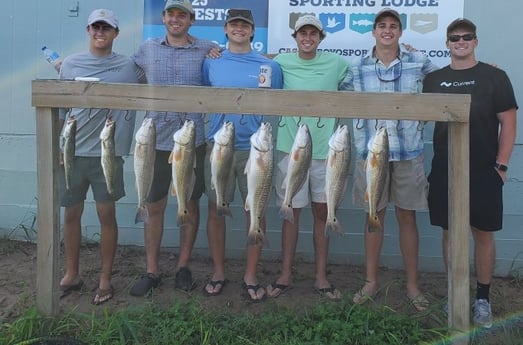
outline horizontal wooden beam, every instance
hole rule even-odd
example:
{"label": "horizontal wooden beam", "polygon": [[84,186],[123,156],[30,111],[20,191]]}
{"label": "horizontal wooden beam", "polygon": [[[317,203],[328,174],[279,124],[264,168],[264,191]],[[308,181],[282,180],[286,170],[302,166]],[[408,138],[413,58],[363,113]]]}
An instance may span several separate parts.
{"label": "horizontal wooden beam", "polygon": [[32,105],[36,107],[67,107],[148,110],[186,112],[217,113],[262,114],[268,115],[333,117],[342,118],[397,119],[454,122],[468,122],[470,95],[440,94],[370,93],[331,91],[315,91],[226,88],[183,86],[156,86],[140,84],[118,84],[95,82],[52,80],[33,80],[32,85]]}

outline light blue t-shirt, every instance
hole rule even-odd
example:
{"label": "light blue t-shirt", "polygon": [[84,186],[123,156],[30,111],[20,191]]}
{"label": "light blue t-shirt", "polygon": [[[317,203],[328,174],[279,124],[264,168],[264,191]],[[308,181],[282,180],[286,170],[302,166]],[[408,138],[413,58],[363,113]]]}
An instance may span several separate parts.
{"label": "light blue t-shirt", "polygon": [[[136,111],[109,109],[79,108],[74,108],[69,112],[60,110],[60,118],[65,121],[67,116],[75,115],[77,124],[75,156],[99,157],[101,153],[100,134],[104,126],[107,117],[111,116],[115,123],[115,148],[117,156],[129,155],[135,124]],[[101,82],[114,83],[139,83],[142,73],[129,57],[114,52],[105,57],[98,57],[87,51],[70,55],[65,58],[61,66],[60,79],[73,79],[77,77],[94,77],[99,78]]]}
{"label": "light blue t-shirt", "polygon": [[[209,86],[243,88],[258,88],[258,78],[261,65],[270,65],[272,70],[271,77],[271,88],[276,89],[282,89],[282,72],[280,67],[277,63],[254,51],[246,53],[235,53],[225,50],[220,58],[214,59],[209,58],[204,61],[203,68],[203,77],[204,85]],[[213,136],[221,127],[224,121],[230,121],[234,123],[235,127],[235,150],[250,150],[250,145],[249,138],[258,129],[263,118],[263,115],[239,114],[215,114],[210,115],[210,121],[207,136],[207,141],[214,142]]]}

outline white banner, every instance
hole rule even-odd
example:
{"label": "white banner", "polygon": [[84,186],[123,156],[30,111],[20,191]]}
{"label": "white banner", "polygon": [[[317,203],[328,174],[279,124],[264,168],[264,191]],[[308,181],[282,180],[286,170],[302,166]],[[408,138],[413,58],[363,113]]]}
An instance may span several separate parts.
{"label": "white banner", "polygon": [[365,54],[375,44],[371,33],[375,14],[385,7],[391,8],[399,12],[402,18],[403,32],[400,42],[409,44],[417,49],[425,52],[434,63],[442,67],[449,64],[450,60],[447,49],[445,45],[447,25],[455,19],[463,16],[464,0],[269,0],[268,45],[268,53],[279,53],[296,51],[296,43],[291,36],[295,22],[299,16],[306,14],[315,14],[321,21],[327,34],[324,41],[320,44],[319,49],[335,52],[350,60]]}

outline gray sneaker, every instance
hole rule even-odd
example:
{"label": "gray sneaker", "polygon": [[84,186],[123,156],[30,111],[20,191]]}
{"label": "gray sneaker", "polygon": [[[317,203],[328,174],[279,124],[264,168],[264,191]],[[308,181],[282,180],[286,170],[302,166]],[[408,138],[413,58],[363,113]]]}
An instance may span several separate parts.
{"label": "gray sneaker", "polygon": [[483,299],[476,299],[472,307],[473,316],[473,320],[475,324],[482,326],[484,328],[492,328],[492,318],[491,305],[487,300]]}

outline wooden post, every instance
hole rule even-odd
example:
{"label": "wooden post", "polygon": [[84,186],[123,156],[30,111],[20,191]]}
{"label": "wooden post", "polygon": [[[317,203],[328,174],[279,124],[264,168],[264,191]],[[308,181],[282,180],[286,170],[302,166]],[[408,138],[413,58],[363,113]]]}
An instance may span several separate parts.
{"label": "wooden post", "polygon": [[449,127],[449,136],[448,173],[449,183],[448,188],[449,202],[448,283],[449,313],[448,318],[449,326],[457,337],[453,344],[468,344],[468,337],[459,337],[460,333],[469,331],[470,304],[469,297],[470,293],[469,262],[470,205],[469,198],[469,123],[450,122]]}
{"label": "wooden post", "polygon": [[37,236],[37,291],[36,300],[38,309],[46,315],[57,315],[58,311],[59,291],[58,287],[59,271],[59,237],[60,215],[58,186],[59,173],[58,112],[57,108],[37,108],[36,117],[37,175],[37,187],[38,191],[37,212],[38,231]]}

